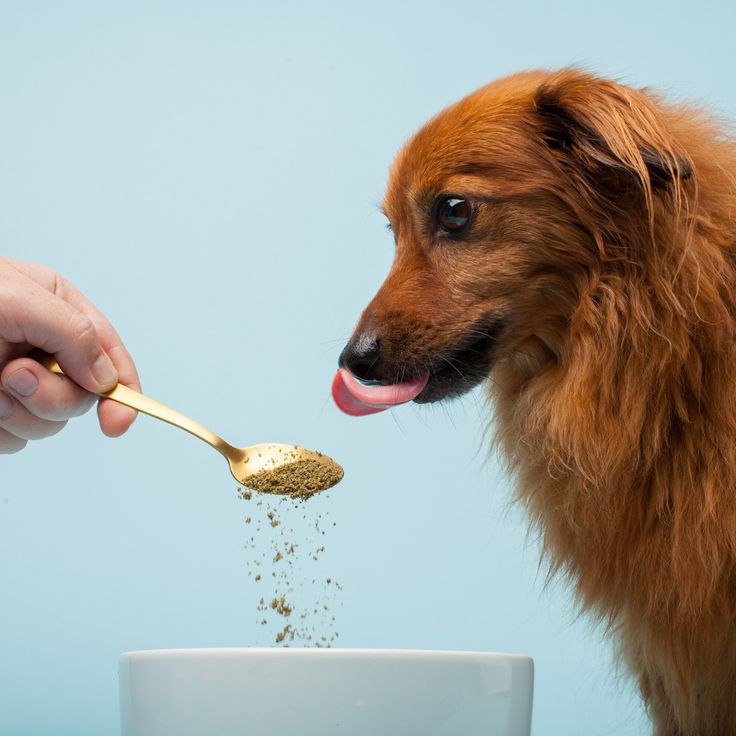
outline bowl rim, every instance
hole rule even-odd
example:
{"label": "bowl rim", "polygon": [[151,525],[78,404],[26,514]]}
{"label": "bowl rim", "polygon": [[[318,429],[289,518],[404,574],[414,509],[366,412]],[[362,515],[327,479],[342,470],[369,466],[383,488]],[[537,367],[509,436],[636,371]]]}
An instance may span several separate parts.
{"label": "bowl rim", "polygon": [[120,654],[120,660],[164,659],[169,658],[173,659],[207,657],[219,657],[224,659],[240,657],[302,657],[325,658],[381,659],[425,659],[462,660],[479,659],[533,663],[532,656],[515,653],[466,650],[443,650],[400,648],[308,647],[291,647],[287,648],[269,647],[203,647],[201,648],[170,648],[135,650],[127,651]]}

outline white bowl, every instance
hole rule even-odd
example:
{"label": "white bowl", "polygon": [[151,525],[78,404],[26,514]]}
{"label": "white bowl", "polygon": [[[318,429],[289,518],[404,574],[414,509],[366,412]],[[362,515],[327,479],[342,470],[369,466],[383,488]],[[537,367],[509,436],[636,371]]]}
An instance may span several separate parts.
{"label": "white bowl", "polygon": [[533,683],[533,660],[524,656],[498,653],[352,649],[239,649],[156,650],[124,653],[120,659],[120,687],[122,736],[476,736],[530,736]]}

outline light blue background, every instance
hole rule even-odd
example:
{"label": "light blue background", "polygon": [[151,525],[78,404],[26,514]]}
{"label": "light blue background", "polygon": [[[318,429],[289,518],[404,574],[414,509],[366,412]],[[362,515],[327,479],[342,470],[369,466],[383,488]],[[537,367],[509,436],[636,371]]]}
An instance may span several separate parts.
{"label": "light blue background", "polygon": [[[479,392],[447,407],[407,408],[357,421],[339,414],[329,399],[329,385],[341,345],[390,266],[392,241],[377,208],[388,167],[401,142],[431,114],[490,79],[520,69],[577,63],[633,83],[654,85],[734,115],[734,4],[542,2],[372,2],[0,3],[0,242],[7,255],[47,263],[64,273],[109,315],[132,350],[148,393],[191,414],[238,445],[279,439],[321,449],[342,461],[348,473],[341,487],[312,503],[338,524],[329,532],[323,570],[344,583],[338,626],[342,646],[500,650],[531,654],[537,667],[533,733],[537,736],[638,734],[646,729],[638,700],[595,629],[576,616],[563,587],[545,587],[536,544],[518,511],[508,509],[510,483],[487,453],[486,411]],[[118,733],[117,656],[126,649],[263,644],[253,613],[254,588],[246,573],[242,509],[221,458],[191,437],[143,416],[120,441],[103,438],[91,413],[53,438],[0,461],[0,734],[108,735]]]}

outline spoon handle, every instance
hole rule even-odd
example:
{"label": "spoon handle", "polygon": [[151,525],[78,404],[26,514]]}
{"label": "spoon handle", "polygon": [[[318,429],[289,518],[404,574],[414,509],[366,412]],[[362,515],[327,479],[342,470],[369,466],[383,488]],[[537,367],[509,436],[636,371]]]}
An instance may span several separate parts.
{"label": "spoon handle", "polygon": [[[119,383],[111,390],[100,395],[178,427],[192,434],[210,445],[228,458],[233,453],[237,453],[237,449],[199,423],[169,407]],[[34,352],[31,357],[50,371],[61,375],[65,375],[62,369],[52,356]]]}

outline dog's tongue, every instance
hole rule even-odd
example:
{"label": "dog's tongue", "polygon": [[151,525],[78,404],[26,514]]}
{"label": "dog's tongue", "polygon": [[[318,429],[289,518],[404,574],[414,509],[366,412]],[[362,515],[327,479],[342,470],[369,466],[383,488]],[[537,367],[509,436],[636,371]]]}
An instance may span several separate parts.
{"label": "dog's tongue", "polygon": [[415,380],[389,385],[365,385],[355,378],[351,372],[343,368],[339,368],[335,376],[332,385],[332,394],[335,402],[342,411],[352,416],[361,416],[376,413],[396,405],[410,401],[420,394],[429,380],[429,374],[425,373]]}

